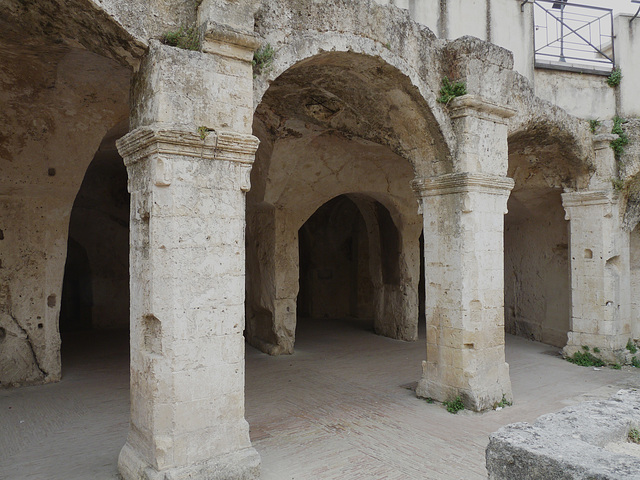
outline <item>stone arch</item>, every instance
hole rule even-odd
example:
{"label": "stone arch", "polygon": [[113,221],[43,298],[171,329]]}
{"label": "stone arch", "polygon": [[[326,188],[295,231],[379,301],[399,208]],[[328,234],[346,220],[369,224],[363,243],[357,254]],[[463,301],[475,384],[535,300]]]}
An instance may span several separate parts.
{"label": "stone arch", "polygon": [[[108,132],[86,170],[71,211],[69,224],[67,261],[65,268],[61,304],[60,331],[63,332],[62,325],[66,322],[66,331],[83,330],[128,329],[129,325],[129,195],[127,191],[127,173],[122,159],[115,148],[115,140],[123,135],[128,129],[128,121],[122,121]],[[77,258],[74,252],[83,252],[82,258]]]}
{"label": "stone arch", "polygon": [[403,261],[400,232],[386,207],[372,197],[362,194],[346,194],[333,198],[316,210],[304,223],[299,230],[300,280],[300,293],[298,297],[298,309],[311,318],[335,318],[354,317],[371,321],[371,327],[377,332],[392,336],[395,332],[388,331],[390,325],[400,325],[401,321],[389,321],[391,317],[404,315],[407,309],[393,302],[393,292],[402,286],[407,269]]}
{"label": "stone arch", "polygon": [[[66,238],[70,212],[85,171],[108,130],[128,115],[128,95],[131,71],[130,51],[142,52],[136,45],[117,54],[105,45],[99,46],[104,34],[111,37],[113,47],[126,34],[108,18],[79,27],[78,21],[86,12],[65,16],[56,2],[43,2],[37,5],[24,3],[11,5],[7,12],[7,28],[0,37],[0,55],[7,81],[0,90],[0,102],[11,107],[0,112],[0,137],[4,138],[1,155],[8,161],[1,181],[4,241],[0,282],[4,289],[0,306],[0,325],[7,333],[0,358],[0,381],[3,385],[40,383],[60,380],[61,372],[58,321],[67,242]],[[87,2],[72,2],[77,5]]]}
{"label": "stone arch", "polygon": [[[567,114],[558,108],[536,98],[525,88],[518,93],[519,114],[512,122],[508,139],[509,159],[507,175],[516,181],[508,202],[508,212],[505,218],[505,328],[507,332],[560,347],[564,347],[571,327],[571,299],[569,242],[569,225],[566,219],[561,194],[566,191],[586,188],[594,171],[591,136],[585,123]],[[527,101],[522,99],[528,93]]]}
{"label": "stone arch", "polygon": [[[336,196],[347,194],[364,194],[384,205],[401,231],[403,259],[406,271],[380,302],[375,318],[393,318],[389,325],[379,321],[375,327],[379,333],[407,340],[417,339],[417,301],[421,220],[417,213],[416,199],[409,185],[419,171],[422,175],[434,175],[450,170],[446,161],[439,161],[436,152],[441,145],[431,137],[434,120],[428,116],[426,102],[402,91],[403,85],[411,89],[407,78],[378,58],[349,52],[325,52],[297,63],[274,80],[258,106],[254,118],[254,133],[261,141],[251,175],[252,188],[247,196],[247,336],[252,344],[272,354],[289,353],[293,350],[296,318],[296,299],[298,292],[298,230],[319,207]],[[409,115],[415,130],[402,132],[397,125],[403,121],[385,112],[407,106],[415,109]],[[413,138],[422,143],[411,151],[431,152],[432,161],[411,162],[405,155]],[[389,312],[395,303],[398,310],[408,312],[404,320]],[[399,308],[408,297],[409,310]],[[396,85],[395,89],[383,89],[384,85]],[[440,158],[450,158],[445,149]],[[421,122],[415,119],[423,114]]]}
{"label": "stone arch", "polygon": [[[291,76],[304,70],[348,66],[358,71],[359,78],[374,82],[374,71],[387,78],[387,84],[396,87],[390,93],[397,96],[393,100],[398,102],[400,94],[406,96],[405,105],[411,107],[395,118],[395,141],[387,141],[395,152],[409,160],[420,177],[452,172],[451,159],[455,150],[455,136],[445,108],[437,102],[442,75],[440,62],[442,43],[428,28],[411,21],[406,11],[390,6],[381,6],[371,2],[359,2],[347,5],[337,2],[286,2],[264,2],[256,15],[255,30],[263,39],[263,44],[270,44],[275,52],[270,66],[254,78],[254,109],[258,109],[264,96],[283,75]],[[428,140],[411,135],[417,130],[428,131]],[[433,162],[439,165],[433,170]]]}

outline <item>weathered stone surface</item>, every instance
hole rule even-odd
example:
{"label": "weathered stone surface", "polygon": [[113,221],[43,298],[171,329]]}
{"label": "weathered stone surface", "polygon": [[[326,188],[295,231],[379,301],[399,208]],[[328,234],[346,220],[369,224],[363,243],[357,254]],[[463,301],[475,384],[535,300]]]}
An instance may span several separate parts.
{"label": "weathered stone surface", "polygon": [[608,400],[601,402],[587,402],[564,409],[557,413],[541,416],[534,424],[518,423],[504,427],[490,436],[490,442],[486,452],[487,469],[491,480],[507,480],[516,479],[529,480],[556,479],[565,480],[582,479],[623,480],[640,478],[640,458],[608,451],[603,447],[612,442],[626,442],[630,428],[640,425],[640,392],[633,390],[619,392]]}
{"label": "weathered stone surface", "polygon": [[[0,382],[4,386],[60,379],[59,316],[68,228],[71,207],[89,162],[129,126],[134,132],[119,143],[129,169],[131,236],[131,303],[132,429],[120,463],[127,477],[255,476],[257,461],[243,416],[243,331],[251,343],[272,354],[293,352],[298,305],[320,315],[360,314],[372,317],[376,332],[406,341],[416,339],[420,281],[420,233],[424,231],[424,277],[428,352],[418,394],[444,400],[461,395],[468,407],[480,411],[511,397],[508,367],[504,360],[504,300],[506,291],[509,330],[562,347],[568,338],[567,354],[585,345],[600,348],[607,360],[630,361],[625,341],[638,338],[639,241],[637,224],[638,122],[626,123],[631,141],[619,163],[610,153],[610,121],[593,136],[586,122],[537,97],[529,50],[533,37],[532,6],[509,0],[396,2],[408,10],[368,0],[207,0],[192,2],[130,0],[8,1],[3,4],[0,26],[0,156]],[[161,36],[194,26],[202,44],[189,52],[160,43]],[[444,105],[438,101],[444,76],[465,82],[468,94]],[[315,213],[335,228],[327,241],[341,248],[310,251],[321,232]],[[254,50],[270,43],[274,53],[261,68],[251,68]],[[336,271],[349,295],[332,297],[324,282]],[[345,263],[327,274],[317,266],[334,261],[332,251]],[[610,179],[619,176],[630,188],[617,196]],[[305,283],[300,299],[300,270],[314,277]],[[107,271],[104,259],[91,259],[92,267]],[[508,204],[511,210],[505,237],[504,216]],[[413,180],[418,192],[419,211],[410,186]],[[515,58],[504,46],[516,48]]]}

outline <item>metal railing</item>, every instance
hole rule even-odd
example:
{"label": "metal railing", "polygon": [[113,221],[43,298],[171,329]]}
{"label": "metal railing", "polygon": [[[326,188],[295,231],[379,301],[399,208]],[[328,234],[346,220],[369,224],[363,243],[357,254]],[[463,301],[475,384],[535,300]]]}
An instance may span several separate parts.
{"label": "metal railing", "polygon": [[534,16],[535,30],[534,34],[535,62],[537,67],[552,68],[571,70],[582,67],[591,67],[597,71],[612,71],[615,67],[613,13],[612,9],[571,3],[566,0],[534,0]]}

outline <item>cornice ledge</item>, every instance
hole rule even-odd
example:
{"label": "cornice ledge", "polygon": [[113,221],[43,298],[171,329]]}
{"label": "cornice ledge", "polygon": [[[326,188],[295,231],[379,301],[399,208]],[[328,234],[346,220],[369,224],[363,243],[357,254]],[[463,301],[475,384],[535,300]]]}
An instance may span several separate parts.
{"label": "cornice ledge", "polygon": [[127,166],[131,165],[154,154],[163,154],[193,157],[210,160],[225,160],[252,165],[259,142],[253,135],[242,134],[231,132],[209,130],[201,134],[196,131],[164,125],[156,125],[137,128],[120,139],[116,143],[119,152]]}
{"label": "cornice ledge", "polygon": [[602,134],[598,134],[593,136],[592,141],[594,149],[598,150],[609,147],[611,142],[618,138],[618,134],[607,133]]}
{"label": "cornice ledge", "polygon": [[591,205],[603,205],[615,203],[616,199],[616,195],[612,191],[600,190],[598,191],[586,191],[568,192],[562,194],[562,203],[565,208],[577,207]]}
{"label": "cornice ledge", "polygon": [[450,102],[449,107],[453,119],[470,115],[477,116],[481,116],[494,121],[502,123],[506,123],[507,119],[513,117],[517,112],[515,109],[505,106],[497,104],[477,95],[468,94],[455,98]]}
{"label": "cornice ledge", "polygon": [[203,27],[204,30],[202,52],[210,54],[214,54],[245,62],[251,62],[253,58],[253,52],[260,46],[260,41],[256,34],[252,32],[238,30],[226,25],[219,24],[209,20]]}
{"label": "cornice ledge", "polygon": [[260,40],[254,32],[241,31],[227,25],[220,24],[210,20],[204,24],[204,39],[211,41],[225,43],[253,51],[258,48],[260,44]]}
{"label": "cornice ledge", "polygon": [[467,172],[461,173],[447,174],[435,177],[423,178],[416,179],[412,181],[412,187],[417,194],[421,197],[470,192],[476,192],[496,194],[508,194],[514,186],[514,180],[508,177],[479,173],[472,173]]}

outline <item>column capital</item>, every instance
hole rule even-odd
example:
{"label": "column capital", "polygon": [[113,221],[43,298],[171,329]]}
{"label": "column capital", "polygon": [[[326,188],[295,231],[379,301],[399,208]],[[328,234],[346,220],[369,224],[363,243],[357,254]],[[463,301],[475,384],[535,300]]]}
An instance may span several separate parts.
{"label": "column capital", "polygon": [[610,148],[610,143],[619,137],[617,134],[606,133],[594,135],[592,139],[594,150],[601,150],[606,148]]}
{"label": "column capital", "polygon": [[124,160],[126,166],[130,166],[152,155],[178,155],[184,157],[192,157],[200,159],[229,161],[251,166],[254,160],[259,141],[255,136],[232,132],[208,130],[199,133],[197,129],[189,130],[171,125],[155,125],[137,128],[117,141],[118,150]]}
{"label": "column capital", "polygon": [[604,190],[592,191],[585,191],[569,192],[561,194],[564,209],[575,207],[598,205],[609,205],[615,203],[616,199],[613,192]]}
{"label": "column capital", "polygon": [[506,106],[496,104],[480,96],[468,94],[456,98],[451,101],[449,105],[451,119],[470,116],[496,123],[507,124],[509,119],[516,114],[516,110]]}
{"label": "column capital", "polygon": [[459,173],[447,174],[435,177],[423,178],[418,178],[412,181],[412,188],[420,198],[442,195],[473,192],[484,193],[498,195],[508,195],[514,185],[514,180],[508,177],[479,173],[472,173],[467,172]]}
{"label": "column capital", "polygon": [[205,53],[211,53],[240,60],[247,62],[251,62],[253,58],[253,52],[261,45],[256,33],[243,31],[238,29],[209,20],[204,24],[204,39],[202,51]]}

